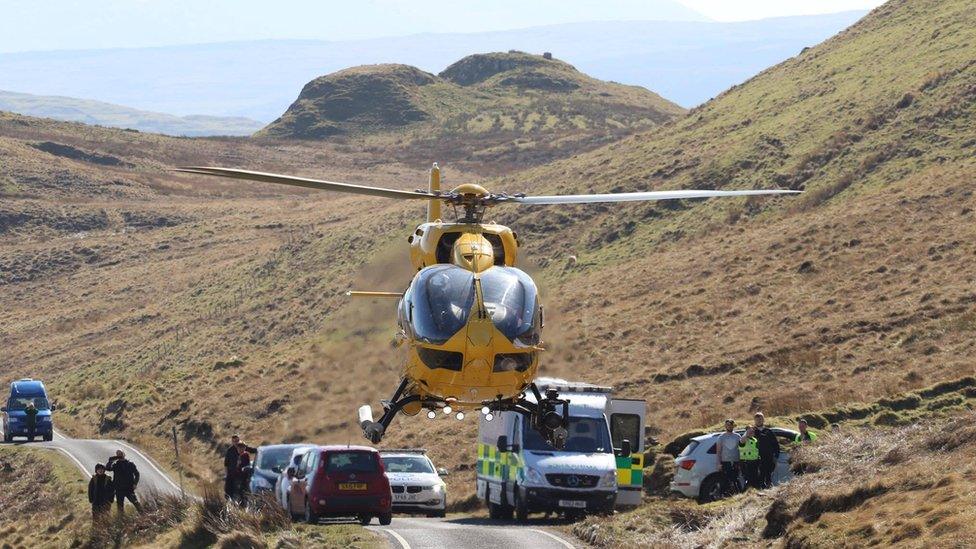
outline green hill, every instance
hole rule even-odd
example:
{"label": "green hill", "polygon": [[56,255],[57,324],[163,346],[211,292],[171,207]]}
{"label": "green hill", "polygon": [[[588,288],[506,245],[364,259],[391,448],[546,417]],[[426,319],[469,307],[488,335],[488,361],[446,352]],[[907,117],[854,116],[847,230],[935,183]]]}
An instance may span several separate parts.
{"label": "green hill", "polygon": [[575,153],[638,130],[653,128],[684,113],[682,108],[645,89],[600,81],[586,76],[563,61],[517,52],[472,55],[454,63],[437,76],[406,65],[373,65],[350,68],[312,80],[282,116],[255,135],[262,137],[294,139],[323,139],[339,137],[369,137],[395,141],[398,146],[427,150],[432,158],[463,158],[468,155],[503,158],[512,155],[537,156],[540,161]]}
{"label": "green hill", "polygon": [[249,135],[261,127],[261,123],[247,118],[194,115],[181,117],[168,114],[146,111],[99,101],[58,96],[46,96],[12,92],[0,90],[0,110],[31,116],[117,128],[133,129],[145,132],[179,136],[238,136]]}

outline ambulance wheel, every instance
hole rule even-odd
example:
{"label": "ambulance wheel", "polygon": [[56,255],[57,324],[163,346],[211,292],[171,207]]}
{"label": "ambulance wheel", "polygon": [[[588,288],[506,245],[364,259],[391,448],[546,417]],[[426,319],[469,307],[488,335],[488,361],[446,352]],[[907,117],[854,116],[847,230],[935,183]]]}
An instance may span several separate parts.
{"label": "ambulance wheel", "polygon": [[515,510],[514,508],[516,522],[523,523],[528,520],[528,509],[527,504],[519,494],[518,490],[516,490],[515,495]]}

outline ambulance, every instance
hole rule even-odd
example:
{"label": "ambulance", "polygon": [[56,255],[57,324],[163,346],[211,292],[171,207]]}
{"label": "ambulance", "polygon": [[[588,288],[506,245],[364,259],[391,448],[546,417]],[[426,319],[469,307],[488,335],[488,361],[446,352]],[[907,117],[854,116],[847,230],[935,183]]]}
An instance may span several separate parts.
{"label": "ambulance", "polygon": [[477,469],[477,497],[488,506],[490,518],[508,520],[514,515],[517,521],[525,521],[530,513],[558,514],[573,518],[591,514],[610,514],[614,508],[640,505],[643,489],[643,467],[645,412],[645,400],[612,398],[612,388],[554,379],[540,378],[536,382],[543,394],[548,389],[556,389],[560,398],[569,400],[568,435],[564,449],[556,451],[529,425],[528,418],[514,410],[480,415]]}

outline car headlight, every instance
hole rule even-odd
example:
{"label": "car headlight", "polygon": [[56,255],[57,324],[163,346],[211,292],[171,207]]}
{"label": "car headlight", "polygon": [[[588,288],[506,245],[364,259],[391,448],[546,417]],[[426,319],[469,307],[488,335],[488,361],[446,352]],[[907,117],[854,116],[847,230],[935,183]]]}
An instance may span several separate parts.
{"label": "car headlight", "polygon": [[252,482],[255,487],[263,489],[270,489],[273,487],[268,480],[262,476],[258,475],[254,475],[252,478]]}
{"label": "car headlight", "polygon": [[444,485],[440,484],[436,484],[430,487],[434,494],[438,494],[442,493],[445,487]]}
{"label": "car headlight", "polygon": [[20,418],[11,416],[8,419],[10,423],[15,423],[19,422],[19,419]]}
{"label": "car headlight", "polygon": [[527,482],[531,484],[546,484],[544,476],[536,470],[534,468],[526,466],[523,471],[524,477]]}
{"label": "car headlight", "polygon": [[617,471],[613,470],[606,473],[601,477],[599,483],[599,487],[604,488],[617,488]]}

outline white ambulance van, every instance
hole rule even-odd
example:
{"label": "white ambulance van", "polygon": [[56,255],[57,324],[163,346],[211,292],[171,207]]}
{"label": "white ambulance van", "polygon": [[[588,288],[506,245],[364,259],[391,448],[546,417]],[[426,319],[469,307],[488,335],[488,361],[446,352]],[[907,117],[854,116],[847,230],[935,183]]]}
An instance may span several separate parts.
{"label": "white ambulance van", "polygon": [[645,411],[645,401],[612,398],[612,388],[540,377],[536,382],[540,390],[557,389],[560,398],[569,400],[569,432],[565,446],[560,452],[551,447],[520,412],[509,411],[481,416],[478,450],[477,495],[488,507],[492,519],[510,519],[513,513],[518,521],[524,521],[530,513],[560,514],[572,517],[611,512],[615,506],[631,506],[640,504],[643,487],[643,466]]}

